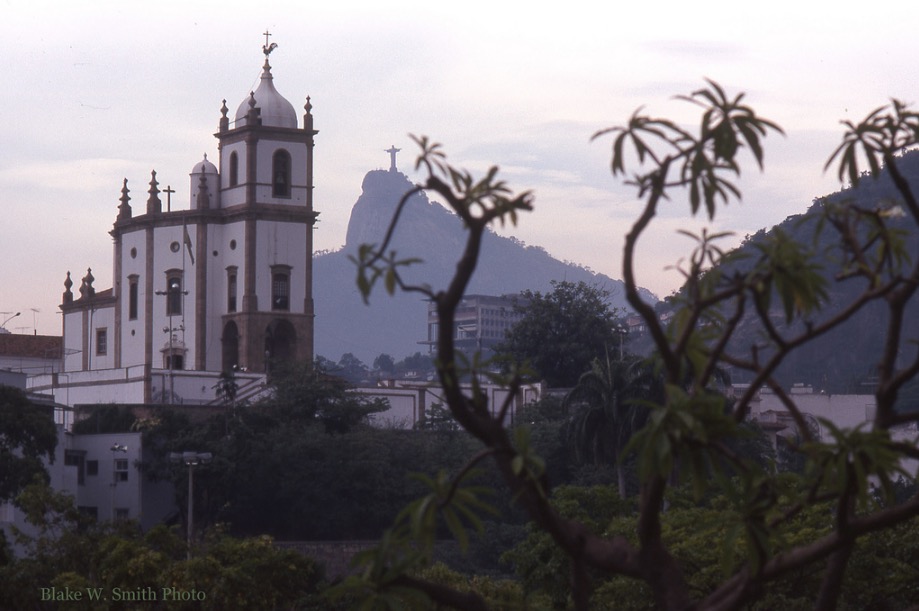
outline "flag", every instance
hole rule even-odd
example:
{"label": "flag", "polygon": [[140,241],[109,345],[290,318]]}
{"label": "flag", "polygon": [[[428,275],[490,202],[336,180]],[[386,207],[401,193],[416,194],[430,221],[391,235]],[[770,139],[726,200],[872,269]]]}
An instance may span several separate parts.
{"label": "flag", "polygon": [[190,236],[185,225],[183,225],[183,234],[184,232],[183,240],[186,247],[192,264],[194,265],[195,261]]}

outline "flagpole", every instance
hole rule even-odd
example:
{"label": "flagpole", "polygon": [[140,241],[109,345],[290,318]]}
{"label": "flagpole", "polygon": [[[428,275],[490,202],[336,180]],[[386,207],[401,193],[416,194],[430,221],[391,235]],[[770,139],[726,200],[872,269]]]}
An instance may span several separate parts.
{"label": "flagpole", "polygon": [[[183,238],[182,276],[183,280],[182,307],[182,320],[181,324],[183,355],[183,369],[186,368],[185,358],[187,351],[185,340],[185,317],[186,305],[185,298],[188,292],[187,290],[186,263],[186,249],[191,257],[191,241],[187,230],[186,217],[183,216]],[[194,260],[192,257],[192,262],[194,265]]]}

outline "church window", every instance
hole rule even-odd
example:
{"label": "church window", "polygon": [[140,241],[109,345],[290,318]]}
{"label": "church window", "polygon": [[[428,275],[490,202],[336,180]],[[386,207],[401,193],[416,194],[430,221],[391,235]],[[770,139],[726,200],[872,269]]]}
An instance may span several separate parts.
{"label": "church window", "polygon": [[136,275],[132,275],[128,277],[129,283],[128,306],[128,316],[129,320],[136,320],[138,317],[138,290],[139,292],[138,283],[139,277]]}
{"label": "church window", "polygon": [[232,187],[237,186],[238,182],[238,157],[236,151],[231,152],[229,160],[229,186]]}
{"label": "church window", "polygon": [[288,311],[290,308],[290,268],[287,266],[273,266],[272,271],[272,310],[277,310]]}
{"label": "church window", "polygon": [[96,355],[103,356],[107,354],[107,328],[100,328],[96,330]]}
{"label": "church window", "polygon": [[170,370],[184,370],[184,355],[178,353],[174,351],[171,353],[167,351],[165,354],[164,367]]}
{"label": "church window", "polygon": [[275,197],[290,197],[291,189],[291,162],[289,153],[281,148],[274,153],[272,163],[272,195]]}
{"label": "church window", "polygon": [[166,314],[170,316],[182,314],[182,300],[184,293],[182,283],[182,277],[181,272],[170,272],[167,277],[167,289],[165,293],[166,297]]}
{"label": "church window", "polygon": [[233,266],[227,268],[227,312],[236,312],[237,308],[237,267]]}

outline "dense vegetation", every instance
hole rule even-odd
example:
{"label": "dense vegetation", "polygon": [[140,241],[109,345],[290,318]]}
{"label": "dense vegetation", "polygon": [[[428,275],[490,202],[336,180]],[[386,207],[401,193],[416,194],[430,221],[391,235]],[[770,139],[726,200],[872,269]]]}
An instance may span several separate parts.
{"label": "dense vegetation", "polygon": [[[444,402],[423,431],[369,429],[364,418],[383,407],[348,394],[339,381],[313,366],[277,378],[274,399],[253,406],[235,403],[232,379],[223,380],[224,414],[198,423],[168,411],[132,426],[143,429],[160,458],[145,466],[152,477],[169,477],[183,490],[183,473],[165,462],[166,452],[192,447],[216,456],[196,480],[196,523],[209,525],[210,540],[226,530],[241,537],[264,532],[286,538],[381,538],[376,546],[356,556],[357,573],[323,592],[323,604],[366,609],[576,609],[901,608],[919,603],[919,494],[904,461],[919,458],[914,434],[895,427],[919,423],[919,413],[902,409],[903,397],[915,393],[919,362],[911,319],[919,283],[919,257],[911,244],[919,233],[919,204],[901,171],[902,149],[919,143],[919,116],[897,101],[846,127],[843,142],[831,158],[854,187],[885,171],[894,188],[881,199],[825,198],[803,223],[749,239],[746,249],[728,254],[718,246],[721,235],[704,230],[681,267],[686,285],[665,304],[666,318],[641,294],[633,266],[637,247],[662,202],[685,194],[691,213],[716,217],[720,206],[740,195],[733,182],[745,152],[763,167],[763,139],[780,129],[713,83],[683,99],[701,108],[698,131],[638,112],[624,125],[597,134],[612,137],[612,175],[628,175],[645,207],[626,237],[622,266],[627,298],[648,329],[649,358],[627,355],[610,333],[613,320],[602,307],[574,322],[600,341],[572,367],[536,357],[544,342],[531,340],[502,371],[496,364],[457,357],[453,341],[454,314],[482,257],[482,239],[493,222],[514,222],[533,207],[531,193],[514,194],[492,168],[481,180],[450,165],[439,146],[421,138],[418,165],[428,178],[416,189],[434,192],[463,222],[468,234],[453,275],[441,290],[407,280],[402,271],[416,260],[400,258],[387,241],[359,249],[358,286],[367,299],[375,286],[422,295],[435,305],[440,321],[435,364]],[[817,438],[782,381],[788,369],[801,366],[820,339],[844,332],[864,316],[883,321],[877,348],[852,361],[869,372],[877,410],[873,420],[851,431],[823,422],[829,436]],[[572,390],[530,406],[510,424],[511,401],[492,406],[478,382],[496,379],[516,391],[536,367],[538,376],[566,381]],[[777,454],[748,420],[752,401],[761,388],[775,393],[798,426]],[[101,578],[70,569],[76,551],[46,561],[55,583]],[[313,565],[297,568],[307,580],[289,595],[307,609],[321,588]],[[221,548],[205,537],[192,551],[204,559]],[[346,354],[337,365],[357,376],[367,369]],[[749,384],[732,396],[725,382],[731,373]],[[144,558],[158,542],[135,539],[135,552]],[[548,331],[561,317],[549,315],[532,327]],[[394,359],[380,357],[375,367],[393,369]],[[2,570],[12,572],[29,565],[11,561]],[[66,535],[48,538],[66,550]],[[453,538],[460,553],[440,542]],[[466,395],[460,381],[474,382]],[[166,537],[160,528],[147,537]]]}
{"label": "dense vegetation", "polygon": [[[358,260],[358,285],[366,297],[378,281],[391,293],[398,290],[421,295],[435,305],[440,322],[436,362],[446,405],[456,422],[485,445],[456,476],[428,479],[428,493],[403,511],[373,553],[362,556],[366,571],[343,585],[368,607],[392,608],[417,597],[464,609],[486,609],[494,601],[417,575],[430,560],[434,532],[440,520],[462,542],[468,528],[481,528],[485,491],[467,482],[468,471],[488,458],[550,549],[562,557],[566,583],[555,603],[587,610],[603,602],[606,583],[626,582],[626,591],[659,608],[731,609],[784,602],[770,597],[791,578],[812,577],[802,596],[818,610],[858,604],[851,587],[864,560],[859,550],[901,528],[910,532],[919,513],[919,494],[897,496],[897,480],[907,474],[902,461],[919,457],[914,438],[894,436],[894,427],[919,421],[919,414],[896,409],[898,396],[919,373],[916,338],[906,325],[919,287],[919,262],[905,246],[919,233],[919,202],[899,169],[899,153],[919,143],[919,115],[896,100],[857,123],[846,122],[843,141],[827,164],[838,163],[839,177],[856,184],[886,169],[895,187],[895,198],[861,206],[850,201],[822,201],[819,221],[806,241],[777,230],[755,245],[747,262],[719,247],[724,235],[706,230],[691,235],[696,246],[680,266],[686,286],[672,301],[672,315],[663,320],[640,292],[634,265],[637,247],[663,202],[685,196],[690,213],[715,218],[720,207],[741,195],[734,182],[744,152],[763,168],[765,136],[781,129],[711,81],[706,88],[680,98],[700,109],[698,130],[637,112],[624,124],[596,134],[612,138],[611,172],[635,186],[643,209],[626,235],[622,259],[627,301],[647,327],[664,394],[643,400],[649,417],[625,450],[635,452],[639,482],[634,514],[625,529],[601,529],[584,516],[570,517],[555,504],[544,458],[535,451],[529,435],[505,427],[509,403],[491,405],[483,392],[462,393],[458,382],[463,376],[495,378],[476,361],[469,367],[456,358],[452,331],[456,310],[477,267],[484,233],[491,223],[516,223],[520,214],[533,210],[530,192],[515,194],[492,167],[481,179],[450,165],[439,146],[422,137],[417,165],[427,176],[418,189],[434,192],[463,221],[468,233],[453,276],[442,291],[406,280],[401,270],[416,261],[400,258],[387,241],[362,247]],[[778,377],[782,367],[816,339],[844,326],[863,310],[884,319],[882,348],[874,363],[876,413],[866,426],[844,431],[824,421],[829,436],[817,439]],[[796,425],[798,438],[788,448],[800,470],[790,476],[736,449],[751,432],[746,423],[754,397],[764,387],[777,394]],[[669,530],[676,515],[671,491],[685,485],[690,491],[695,527],[709,522],[706,510],[721,511],[702,551],[720,547],[717,564],[709,556],[696,565]],[[727,368],[743,374],[749,384],[734,398],[721,391],[720,382]],[[856,286],[847,302],[834,301],[837,285]],[[519,387],[524,375],[513,369],[502,379],[511,389]],[[917,595],[906,585],[898,592],[913,603]],[[905,218],[910,230],[905,232],[891,220]],[[797,530],[813,511],[816,523]],[[697,578],[698,570],[709,572],[703,584]]]}
{"label": "dense vegetation", "polygon": [[57,433],[50,412],[32,405],[22,390],[0,384],[0,503],[14,499],[19,492],[37,476],[47,481],[47,474],[42,460],[54,461],[57,444]]}
{"label": "dense vegetation", "polygon": [[[129,608],[190,610],[197,609],[250,609],[269,610],[282,608],[323,609],[319,594],[322,578],[321,566],[295,552],[277,549],[268,537],[237,539],[212,530],[193,555],[188,555],[184,539],[167,526],[158,526],[143,534],[134,522],[96,523],[77,510],[71,496],[51,491],[42,481],[26,487],[17,500],[38,532],[32,536],[18,535],[18,540],[26,546],[26,557],[0,563],[0,608],[21,610],[42,609],[88,609]],[[80,600],[55,598],[55,591],[59,597],[68,592],[79,593]],[[123,601],[151,601],[132,605]],[[91,600],[90,591],[98,594]]]}

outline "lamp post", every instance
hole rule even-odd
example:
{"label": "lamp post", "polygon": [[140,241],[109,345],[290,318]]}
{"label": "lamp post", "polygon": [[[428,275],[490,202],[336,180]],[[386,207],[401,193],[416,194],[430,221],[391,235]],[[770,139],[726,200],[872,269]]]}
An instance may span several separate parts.
{"label": "lamp post", "polygon": [[169,457],[170,461],[174,463],[184,463],[188,468],[188,506],[187,510],[188,514],[187,531],[187,558],[191,559],[191,552],[193,537],[194,524],[193,513],[194,508],[193,497],[193,473],[196,466],[210,463],[213,457],[212,453],[208,452],[185,451],[180,453],[176,452],[170,452]]}
{"label": "lamp post", "polygon": [[116,459],[116,454],[119,452],[127,454],[128,447],[122,444],[115,442],[110,449],[112,453],[112,481],[111,488],[112,486],[111,501],[111,520],[115,521],[115,499],[116,493],[115,493],[118,480],[118,473]]}
{"label": "lamp post", "polygon": [[0,324],[0,329],[6,328],[5,327],[6,323],[7,323],[14,318],[20,316],[21,312],[15,312],[17,313],[13,314],[4,320],[2,324]]}
{"label": "lamp post", "polygon": [[614,331],[619,337],[619,359],[621,362],[624,358],[624,351],[623,347],[624,339],[628,332],[628,329],[621,323],[617,323],[614,327]]}
{"label": "lamp post", "polygon": [[[184,337],[184,324],[180,324],[179,328],[174,327],[173,322],[173,318],[175,314],[175,306],[171,301],[174,295],[186,295],[187,291],[182,290],[180,281],[174,278],[169,280],[166,291],[155,291],[155,295],[160,296],[165,296],[167,300],[166,309],[167,307],[168,326],[163,328],[164,333],[168,333],[167,362],[169,374],[169,404],[173,404],[174,384],[173,370],[176,368],[175,363],[175,332],[179,330],[183,331]],[[165,388],[162,393],[165,395]]]}

